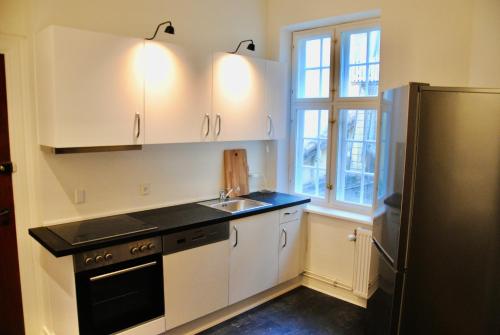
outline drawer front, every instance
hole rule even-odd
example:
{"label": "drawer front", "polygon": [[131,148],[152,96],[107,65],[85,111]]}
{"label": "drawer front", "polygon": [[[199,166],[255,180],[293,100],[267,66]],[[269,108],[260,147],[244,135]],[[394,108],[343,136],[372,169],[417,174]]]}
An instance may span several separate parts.
{"label": "drawer front", "polygon": [[282,223],[291,221],[296,220],[301,218],[302,210],[302,206],[293,206],[295,207],[291,207],[280,210],[280,223]]}

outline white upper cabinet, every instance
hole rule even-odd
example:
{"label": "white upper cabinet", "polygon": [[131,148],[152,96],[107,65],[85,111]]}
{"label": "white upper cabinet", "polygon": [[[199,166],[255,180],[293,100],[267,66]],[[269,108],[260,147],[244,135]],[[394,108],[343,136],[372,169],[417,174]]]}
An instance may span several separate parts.
{"label": "white upper cabinet", "polygon": [[266,110],[266,60],[225,53],[215,53],[213,60],[213,100],[214,130],[215,140],[220,141],[253,140],[268,139],[267,128],[268,123]]}
{"label": "white upper cabinet", "polygon": [[153,42],[147,41],[145,45],[145,80],[146,144],[167,143],[181,143],[206,141],[214,139],[210,127],[213,122],[211,118],[211,91],[212,79],[211,56],[197,56],[176,45],[159,42]]}
{"label": "white upper cabinet", "polygon": [[80,147],[141,144],[144,142],[144,62],[142,56],[145,42],[141,39],[121,37],[108,34],[85,31],[70,28],[50,26],[38,34],[36,44],[36,69],[38,102],[39,138],[40,144],[53,147]]}
{"label": "white upper cabinet", "polygon": [[266,117],[268,118],[267,133],[269,139],[284,139],[286,135],[287,90],[286,64],[273,61],[267,61],[266,78],[266,109],[267,113]]}

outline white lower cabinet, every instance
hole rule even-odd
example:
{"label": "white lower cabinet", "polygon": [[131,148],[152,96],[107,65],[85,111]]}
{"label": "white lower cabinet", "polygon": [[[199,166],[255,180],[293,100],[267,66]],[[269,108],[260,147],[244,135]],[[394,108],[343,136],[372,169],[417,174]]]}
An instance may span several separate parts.
{"label": "white lower cabinet", "polygon": [[296,220],[280,224],[280,235],[279,258],[279,283],[282,283],[298,276],[302,271],[303,242],[302,239],[303,234],[301,233],[302,227],[300,218]]}
{"label": "white lower cabinet", "polygon": [[230,232],[229,291],[229,305],[247,298],[272,287],[278,283],[278,260],[279,226],[279,211],[274,211],[268,213],[252,216],[230,222]]}
{"label": "white lower cabinet", "polygon": [[225,307],[228,305],[229,258],[229,240],[215,243],[163,256],[164,275],[165,313],[167,330],[188,322]]}

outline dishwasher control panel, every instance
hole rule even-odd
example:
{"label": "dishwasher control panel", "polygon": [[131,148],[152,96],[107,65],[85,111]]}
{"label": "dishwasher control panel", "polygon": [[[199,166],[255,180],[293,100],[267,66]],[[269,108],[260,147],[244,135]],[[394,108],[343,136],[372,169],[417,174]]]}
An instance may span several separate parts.
{"label": "dishwasher control panel", "polygon": [[163,253],[164,255],[173,253],[221,241],[229,239],[229,221],[218,223],[198,228],[191,229],[162,236],[163,242]]}

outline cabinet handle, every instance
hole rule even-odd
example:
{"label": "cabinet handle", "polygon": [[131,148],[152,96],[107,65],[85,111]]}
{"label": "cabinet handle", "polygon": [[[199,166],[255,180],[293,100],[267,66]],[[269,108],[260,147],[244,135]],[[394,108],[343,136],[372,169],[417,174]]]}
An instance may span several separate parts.
{"label": "cabinet handle", "polygon": [[268,127],[268,135],[271,136],[272,131],[273,127],[273,123],[271,115],[266,116],[268,117],[268,122],[269,120]]}
{"label": "cabinet handle", "polygon": [[287,244],[287,232],[285,228],[283,228],[282,230],[282,234],[283,233],[285,238],[284,243],[282,247],[283,248],[285,248]]}
{"label": "cabinet handle", "polygon": [[217,132],[216,130],[216,135],[219,136],[221,131],[221,115],[219,114],[217,114],[216,119],[216,126]]}
{"label": "cabinet handle", "polygon": [[297,213],[299,211],[296,210],[292,212],[285,212],[284,215],[293,215]]}
{"label": "cabinet handle", "polygon": [[138,113],[136,113],[136,121],[137,125],[136,138],[139,138],[141,130],[141,123],[140,114]]}
{"label": "cabinet handle", "polygon": [[206,138],[209,134],[210,130],[210,118],[209,114],[205,114],[205,118],[207,123],[207,127],[205,135]]}
{"label": "cabinet handle", "polygon": [[233,229],[235,233],[235,243],[233,244],[233,248],[235,248],[238,244],[238,231],[236,227],[234,226],[233,225]]}

